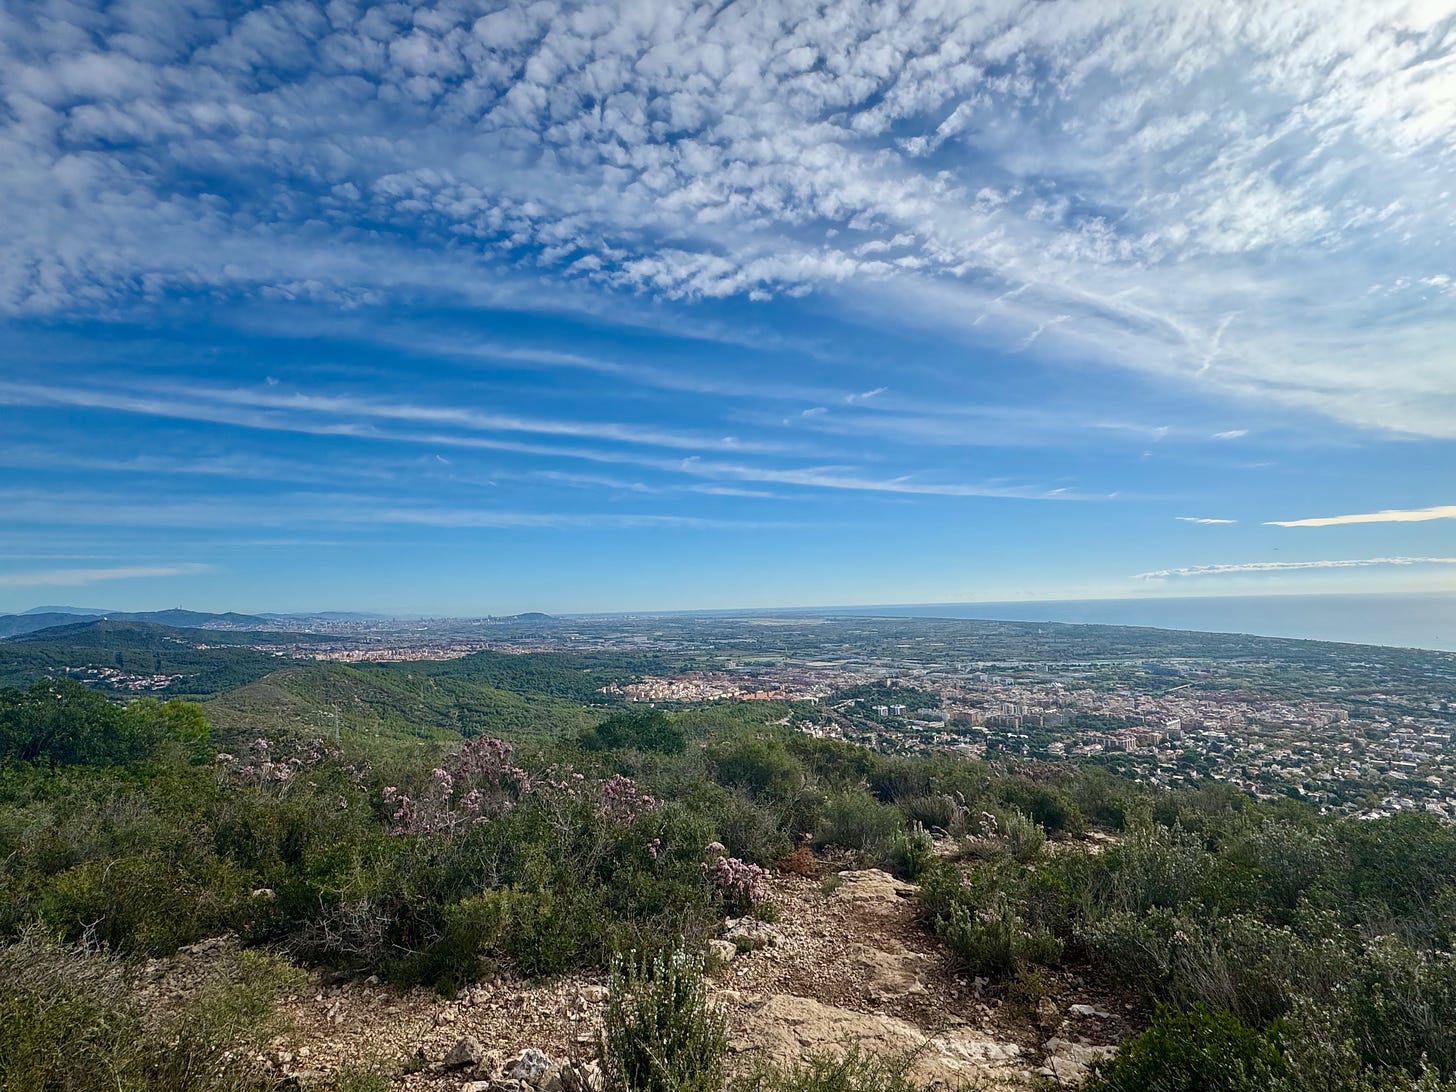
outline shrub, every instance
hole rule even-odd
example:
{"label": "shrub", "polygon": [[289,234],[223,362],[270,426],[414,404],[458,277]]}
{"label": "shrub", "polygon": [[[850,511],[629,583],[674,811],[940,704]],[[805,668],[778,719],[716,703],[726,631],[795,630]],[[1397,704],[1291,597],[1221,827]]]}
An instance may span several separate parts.
{"label": "shrub", "polygon": [[402,959],[389,977],[402,985],[429,983],[448,996],[480,978],[491,954],[497,951],[510,919],[511,909],[510,892],[492,891],[476,896],[471,896],[442,909],[437,931],[420,950]]}
{"label": "shrub", "polygon": [[0,1088],[42,1092],[257,1092],[274,1086],[246,1061],[270,1036],[273,999],[281,989],[297,985],[300,977],[278,957],[246,952],[219,962],[185,1011],[145,1020],[129,994],[123,968],[111,955],[96,947],[67,945],[32,929],[0,954]]}
{"label": "shrub", "polygon": [[1046,835],[1042,826],[1016,811],[1011,811],[1005,817],[1000,829],[1002,840],[1008,852],[1018,861],[1025,863],[1033,861],[1041,855],[1046,843]]}
{"label": "shrub", "polygon": [[791,843],[789,832],[784,829],[783,822],[769,806],[754,801],[739,792],[725,792],[725,798],[715,810],[714,818],[718,838],[734,856],[759,864],[765,864],[781,857],[789,850]]}
{"label": "shrub", "polygon": [[738,916],[744,914],[767,896],[767,873],[760,867],[726,855],[725,847],[716,842],[708,846],[709,859],[702,867],[708,881],[730,915]]}
{"label": "shrub", "polygon": [[1267,1092],[1283,1081],[1288,1069],[1270,1034],[1246,1027],[1225,1011],[1196,1005],[1185,1011],[1160,1006],[1147,1030],[1122,1044],[1112,1058],[1095,1066],[1084,1092]]}
{"label": "shrub", "polygon": [[909,821],[918,823],[930,831],[938,830],[952,836],[958,837],[965,834],[969,825],[969,813],[960,801],[950,794],[940,793],[908,797],[897,802]]}
{"label": "shrub", "polygon": [[968,973],[997,980],[1006,978],[1031,966],[1056,962],[1062,955],[1061,943],[1046,929],[1031,929],[1003,897],[984,907],[976,908],[963,901],[956,901],[945,916],[937,920],[936,928],[957,960]]}
{"label": "shrub", "polygon": [[824,826],[816,840],[819,845],[835,845],[878,859],[888,850],[894,837],[904,829],[904,818],[898,809],[878,802],[866,792],[861,790],[842,793],[830,798],[825,811]]}
{"label": "shrub", "polygon": [[1186,903],[1200,902],[1210,883],[1218,875],[1218,861],[1198,836],[1177,826],[1171,828],[1145,824],[1131,831],[1123,843],[1110,849],[1103,855],[1105,880],[1096,893],[1108,907],[1141,912],[1154,908],[1178,909]]}
{"label": "shrub", "polygon": [[613,715],[583,735],[582,744],[588,749],[606,749],[611,750],[632,748],[644,751],[674,754],[683,752],[686,745],[686,734],[684,729],[659,710],[648,708],[626,709]]}
{"label": "shrub", "polygon": [[248,893],[240,873],[223,862],[206,862],[196,870],[156,855],[89,861],[54,878],[40,902],[40,917],[72,939],[77,939],[89,929],[106,944],[137,954],[164,955],[224,928]]}
{"label": "shrub", "polygon": [[138,1088],[142,1061],[130,1048],[142,1033],[138,1015],[128,1006],[121,964],[100,950],[68,947],[35,928],[0,953],[0,1088],[44,1092],[74,1089]]}
{"label": "shrub", "polygon": [[917,822],[912,822],[908,830],[904,829],[898,830],[892,836],[885,863],[891,872],[900,877],[912,881],[918,881],[927,871],[935,858],[934,842],[926,829]]}
{"label": "shrub", "polygon": [[825,1054],[812,1056],[795,1066],[777,1068],[763,1067],[730,1086],[733,1092],[920,1092],[923,1086],[910,1079],[908,1071],[914,1058],[913,1054],[887,1058],[867,1053],[856,1047],[839,1056]]}
{"label": "shrub", "polygon": [[720,1092],[724,1079],[724,1056],[727,1044],[725,1016],[708,1004],[702,962],[679,947],[650,959],[617,958],[612,965],[601,1052],[611,1070],[627,1092]]}
{"label": "shrub", "polygon": [[173,742],[187,748],[207,738],[207,726],[197,705],[175,700],[162,704],[150,699],[137,700],[127,707],[115,704],[100,693],[68,678],[45,678],[36,681],[28,690],[0,689],[0,760],[9,759],[52,766],[113,764],[134,762],[154,756],[165,743]]}
{"label": "shrub", "polygon": [[998,794],[1003,803],[1030,817],[1047,832],[1080,832],[1085,825],[1081,812],[1070,796],[1055,788],[1020,777],[1009,778],[1000,786]]}
{"label": "shrub", "polygon": [[754,798],[787,801],[794,797],[805,781],[798,762],[781,741],[772,738],[755,737],[721,744],[709,753],[714,776],[719,783],[742,790]]}

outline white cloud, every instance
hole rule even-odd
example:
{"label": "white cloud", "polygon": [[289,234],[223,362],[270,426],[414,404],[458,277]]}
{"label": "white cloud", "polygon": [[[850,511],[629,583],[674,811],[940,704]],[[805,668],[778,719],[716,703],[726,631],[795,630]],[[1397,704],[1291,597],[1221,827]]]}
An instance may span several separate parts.
{"label": "white cloud", "polygon": [[209,572],[212,567],[205,564],[183,563],[179,564],[146,566],[121,566],[106,568],[76,568],[0,573],[0,586],[17,587],[75,587],[123,579],[154,578],[193,575]]}
{"label": "white cloud", "polygon": [[1218,440],[1232,440],[1246,437],[1249,433],[1249,429],[1232,429],[1218,432],[1213,434],[1212,438]]}
{"label": "white cloud", "polygon": [[464,0],[423,5],[263,4],[241,15],[146,0],[33,0],[0,13],[0,199],[8,213],[0,250],[0,313],[89,315],[186,294],[313,301],[338,310],[425,297],[504,307],[579,307],[652,313],[636,296],[694,299],[823,293],[882,323],[934,321],[973,338],[1167,376],[1214,393],[1300,407],[1368,428],[1456,436],[1456,320],[1449,307],[1456,79],[1447,5],[1409,1],[1258,0],[1237,10],[1218,0],[1122,0],[1080,5],[1013,2],[802,5],[783,0],[719,7],[689,2],[513,5],[484,16]]}
{"label": "white cloud", "polygon": [[1257,562],[1193,566],[1165,569],[1135,574],[1135,579],[1148,580],[1171,578],[1213,576],[1246,573],[1284,572],[1307,570],[1357,568],[1387,566],[1456,565],[1456,557],[1378,557],[1376,558],[1304,561],[1288,562]]}
{"label": "white cloud", "polygon": [[1267,526],[1294,527],[1321,527],[1353,524],[1423,522],[1444,519],[1456,519],[1456,505],[1448,505],[1406,510],[1394,509],[1368,513],[1267,522]]}
{"label": "white cloud", "polygon": [[[571,446],[500,438],[467,431],[416,431],[407,425],[444,423],[487,428],[482,417],[454,408],[381,403],[369,400],[200,389],[129,393],[75,386],[65,387],[0,381],[0,404],[80,406],[179,419],[210,422],[263,431],[285,432],[395,444],[411,444],[638,467],[709,480],[793,485],[808,488],[896,494],[1070,500],[1086,497],[1065,488],[1050,489],[1035,485],[931,480],[922,475],[870,476],[855,467],[756,465],[702,458],[696,454],[680,458],[612,448]],[[701,445],[709,451],[747,455],[785,450],[782,445],[744,443],[724,436]],[[616,425],[584,427],[581,434],[618,439]],[[369,418],[375,416],[407,427],[383,428]]]}
{"label": "white cloud", "polygon": [[1189,523],[1203,525],[1228,525],[1237,523],[1237,520],[1222,518],[1192,517],[1181,516],[1175,518],[1176,520]]}

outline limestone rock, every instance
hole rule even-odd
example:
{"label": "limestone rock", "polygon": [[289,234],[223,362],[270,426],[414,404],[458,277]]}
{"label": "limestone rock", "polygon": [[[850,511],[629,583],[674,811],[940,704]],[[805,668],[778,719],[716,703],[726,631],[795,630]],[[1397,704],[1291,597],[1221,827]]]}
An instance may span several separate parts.
{"label": "limestone rock", "polygon": [[854,903],[857,909],[874,914],[896,913],[903,904],[902,900],[913,896],[918,889],[915,885],[900,881],[879,869],[841,871],[838,875],[841,883],[833,893],[832,898]]}
{"label": "limestone rock", "polygon": [[741,939],[747,941],[755,948],[768,947],[780,944],[785,940],[783,934],[772,925],[751,917],[744,917],[737,919],[728,919],[725,923],[725,939],[730,942],[735,942]]}
{"label": "limestone rock", "polygon": [[485,1052],[480,1042],[472,1036],[466,1036],[457,1041],[442,1061],[442,1068],[449,1070],[460,1069],[476,1066],[485,1058]]}
{"label": "limestone rock", "polygon": [[763,998],[744,997],[725,992],[724,999],[737,1002],[744,1046],[761,1050],[772,1062],[792,1064],[809,1055],[841,1052],[854,1046],[871,1054],[899,1057],[909,1051],[918,1051],[912,1073],[920,1082],[943,1081],[953,1086],[959,1082],[1019,1079],[1022,1072],[1020,1046],[976,1037],[964,1028],[951,1029],[929,1038],[911,1023],[895,1017],[832,1006],[807,998],[777,993]]}
{"label": "limestone rock", "polygon": [[552,1060],[543,1052],[534,1048],[527,1048],[514,1060],[507,1065],[503,1075],[506,1079],[520,1081],[532,1086],[537,1085],[552,1067]]}
{"label": "limestone rock", "polygon": [[1059,1081],[1071,1085],[1081,1084],[1093,1062],[1115,1053],[1115,1047],[1054,1036],[1043,1045],[1046,1053],[1045,1065]]}

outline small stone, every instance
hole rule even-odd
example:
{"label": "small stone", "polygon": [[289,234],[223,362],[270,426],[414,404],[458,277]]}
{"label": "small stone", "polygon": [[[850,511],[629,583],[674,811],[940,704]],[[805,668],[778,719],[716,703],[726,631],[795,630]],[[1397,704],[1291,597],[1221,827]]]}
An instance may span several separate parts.
{"label": "small stone", "polygon": [[441,1062],[444,1069],[461,1069],[478,1065],[484,1056],[484,1049],[478,1040],[472,1036],[465,1036],[454,1045]]}
{"label": "small stone", "polygon": [[504,1077],[533,1085],[540,1080],[552,1064],[550,1057],[540,1050],[533,1048],[527,1048],[512,1062],[504,1070]]}
{"label": "small stone", "polygon": [[708,948],[711,954],[724,964],[731,963],[738,954],[738,947],[732,941],[716,939],[708,942]]}

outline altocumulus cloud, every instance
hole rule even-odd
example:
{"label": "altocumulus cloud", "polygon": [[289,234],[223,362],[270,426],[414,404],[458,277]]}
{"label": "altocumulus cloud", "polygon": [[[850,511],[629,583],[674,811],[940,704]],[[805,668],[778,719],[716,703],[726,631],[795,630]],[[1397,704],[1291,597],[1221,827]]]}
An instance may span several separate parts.
{"label": "altocumulus cloud", "polygon": [[544,278],[554,284],[553,306],[603,308],[602,298],[771,298],[812,292],[885,324],[926,319],[1048,355],[1070,351],[1225,392],[1313,410],[1363,427],[1456,436],[1456,313],[1451,309],[1449,183],[1456,156],[1456,47],[1447,4],[1189,0],[855,4],[535,3],[225,3],[220,0],[35,0],[0,11],[0,198],[8,212],[0,249],[0,313],[88,315],[183,295],[315,301],[335,308],[422,299],[525,307]]}

